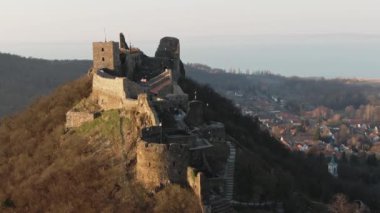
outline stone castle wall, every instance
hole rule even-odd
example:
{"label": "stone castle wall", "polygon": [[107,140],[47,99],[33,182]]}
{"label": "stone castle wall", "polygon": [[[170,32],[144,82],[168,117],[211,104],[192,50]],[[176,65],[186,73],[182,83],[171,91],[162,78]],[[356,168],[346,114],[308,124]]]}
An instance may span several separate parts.
{"label": "stone castle wall", "polygon": [[148,123],[152,126],[158,126],[159,124],[159,119],[157,114],[154,108],[151,104],[148,98],[147,94],[141,94],[138,96],[138,100],[137,109],[140,113],[145,113],[148,117],[149,121]]}
{"label": "stone castle wall", "polygon": [[173,183],[185,184],[187,181],[187,168],[189,164],[190,154],[189,147],[185,145],[175,144],[170,144],[150,143],[143,141],[139,141],[137,144],[137,150],[136,148],[137,156],[136,173],[136,177],[139,182],[143,184],[143,186],[149,190],[153,190],[160,187],[168,184]]}
{"label": "stone castle wall", "polygon": [[93,77],[93,92],[101,92],[106,94],[115,96],[124,97],[126,98],[127,96],[124,86],[124,78],[120,77],[116,77],[103,72],[97,72]]}
{"label": "stone castle wall", "polygon": [[127,75],[128,79],[135,79],[135,73],[136,67],[141,66],[142,62],[143,58],[142,60],[143,55],[142,52],[127,52],[126,61],[127,59]]}
{"label": "stone castle wall", "polygon": [[71,110],[66,113],[66,122],[65,127],[68,128],[72,128],[81,126],[83,123],[91,121],[95,119],[95,117],[94,113],[86,112],[79,112],[71,111]]}
{"label": "stone castle wall", "polygon": [[198,126],[204,123],[203,112],[203,102],[196,100],[192,100],[194,101],[190,101],[188,105],[188,112],[185,118],[185,120],[188,125],[194,126]]}
{"label": "stone castle wall", "polygon": [[199,132],[201,133],[202,137],[203,137],[213,142],[223,142],[225,139],[225,128],[224,124],[215,122],[209,125],[203,125]]}
{"label": "stone castle wall", "polygon": [[174,105],[180,107],[184,109],[187,109],[188,99],[188,94],[184,93],[180,86],[176,83],[173,83],[173,93],[171,94],[166,95],[166,98]]}
{"label": "stone castle wall", "polygon": [[[146,93],[142,93],[140,86],[124,77],[116,77],[98,70],[93,76],[93,85],[91,99],[97,103],[103,110],[118,109],[135,109],[142,114],[146,115],[148,120],[147,123],[150,126],[159,126],[159,118]],[[83,123],[94,119],[94,113],[84,111],[78,112],[74,110],[70,110],[66,115],[66,128],[79,127]],[[136,99],[129,98],[133,94],[138,95]]]}
{"label": "stone castle wall", "polygon": [[207,193],[206,195],[207,190],[206,178],[202,172],[197,172],[194,168],[190,167],[188,167],[187,170],[187,181],[189,186],[191,187],[195,194],[198,198],[201,204],[206,199]]}
{"label": "stone castle wall", "polygon": [[172,135],[168,134],[166,135],[165,136],[165,141],[168,143],[174,143],[183,144],[194,145],[196,143],[197,137],[196,135],[190,135],[184,134]]}
{"label": "stone castle wall", "polygon": [[100,71],[94,74],[93,79],[92,97],[96,99],[98,103],[104,110],[115,109],[126,107],[130,108],[131,107],[136,105],[138,101],[130,99],[136,98],[138,94],[142,93],[142,91],[136,83],[131,81],[124,77],[116,77]]}

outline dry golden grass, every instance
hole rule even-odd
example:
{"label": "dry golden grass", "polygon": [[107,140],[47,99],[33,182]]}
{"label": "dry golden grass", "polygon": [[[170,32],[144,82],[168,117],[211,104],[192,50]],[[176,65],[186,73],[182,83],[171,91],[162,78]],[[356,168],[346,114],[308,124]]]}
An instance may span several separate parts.
{"label": "dry golden grass", "polygon": [[198,201],[193,195],[192,193],[185,189],[177,185],[170,185],[155,195],[156,200],[156,204],[154,208],[154,212],[160,212],[181,213],[188,213],[201,212]]}
{"label": "dry golden grass", "polygon": [[161,199],[161,195],[176,202],[180,201],[183,208],[193,207],[196,200],[194,195],[186,189],[178,188],[164,190],[161,194],[154,196],[149,196],[140,184],[136,183],[133,177],[134,167],[129,164],[135,160],[134,145],[141,127],[145,121],[142,115],[132,111],[127,112],[115,111],[106,112],[94,121],[76,130],[64,132],[65,113],[84,98],[89,96],[91,89],[91,80],[87,76],[61,87],[48,96],[41,98],[24,111],[14,116],[2,120],[0,124],[0,203],[1,201],[0,212],[150,212],[155,210],[159,212],[165,212],[165,202],[172,203]]}

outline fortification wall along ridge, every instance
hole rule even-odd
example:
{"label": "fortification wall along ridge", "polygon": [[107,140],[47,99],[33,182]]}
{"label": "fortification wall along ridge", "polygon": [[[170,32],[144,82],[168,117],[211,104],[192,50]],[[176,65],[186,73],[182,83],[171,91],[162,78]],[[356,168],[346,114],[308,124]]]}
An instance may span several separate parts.
{"label": "fortification wall along ridge", "polygon": [[118,77],[113,76],[108,74],[101,71],[98,71],[93,77],[93,92],[101,92],[106,94],[115,96],[124,97],[126,98],[126,92],[124,89],[124,78]]}
{"label": "fortification wall along ridge", "polygon": [[147,116],[149,120],[148,123],[152,126],[158,126],[159,124],[159,119],[157,113],[154,109],[154,108],[151,104],[151,103],[148,99],[148,95],[144,93],[139,95],[138,98],[137,110],[141,113],[145,113]]}
{"label": "fortification wall along ridge", "polygon": [[197,197],[201,205],[202,205],[202,201],[207,197],[206,191],[207,193],[207,187],[206,179],[205,175],[201,172],[197,172],[196,169],[192,168],[193,167],[188,167],[187,170],[187,181],[189,185],[192,189]]}
{"label": "fortification wall along ridge", "polygon": [[153,190],[158,187],[172,183],[178,183],[183,184],[187,182],[187,168],[189,164],[190,157],[190,153],[188,145],[173,144],[169,144],[149,143],[141,140],[137,144],[137,150],[136,179],[141,183],[149,190]]}
{"label": "fortification wall along ridge", "polygon": [[127,106],[128,108],[133,107],[137,105],[137,100],[131,100],[131,98],[137,98],[137,95],[143,92],[140,88],[135,82],[131,81],[124,77],[117,77],[113,76],[101,71],[99,71],[93,75],[93,80],[92,97],[96,99],[99,105],[105,110],[122,108]]}
{"label": "fortification wall along ridge", "polygon": [[126,69],[128,76],[127,74],[128,79],[134,79],[135,77],[135,73],[136,67],[141,66],[143,58],[143,53],[139,51],[135,52],[129,51],[131,52],[127,52],[127,71]]}

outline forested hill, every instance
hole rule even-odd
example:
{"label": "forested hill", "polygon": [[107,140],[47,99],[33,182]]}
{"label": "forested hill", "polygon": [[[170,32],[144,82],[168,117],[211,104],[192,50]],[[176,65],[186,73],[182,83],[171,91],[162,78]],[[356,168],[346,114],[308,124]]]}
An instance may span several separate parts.
{"label": "forested hill", "polygon": [[22,57],[15,55],[0,53],[0,72],[1,76],[0,81],[0,99],[2,104],[0,106],[0,118],[7,114],[18,111],[30,103],[34,99],[50,92],[59,85],[67,82],[67,81],[75,79],[84,74],[90,66],[91,62],[84,60],[47,60]]}
{"label": "forested hill", "polygon": [[245,94],[248,96],[255,95],[261,95],[274,96],[287,101],[291,105],[295,107],[300,107],[300,105],[309,105],[316,106],[323,105],[335,110],[341,110],[350,105],[356,108],[361,105],[372,104],[377,104],[379,101],[378,96],[379,84],[351,79],[327,79],[320,77],[309,78],[291,77],[286,77],[268,72],[253,72],[249,73],[243,72],[227,72],[224,70],[216,69],[200,64],[186,64],[187,76],[201,83],[208,84],[219,92],[233,91]]}
{"label": "forested hill", "polygon": [[[274,95],[288,100],[290,104],[296,105],[307,103],[314,105],[324,105],[333,109],[341,109],[349,105],[357,106],[366,104],[372,101],[377,93],[378,89],[372,85],[349,83],[345,80],[328,80],[320,78],[309,79],[294,77],[290,78],[265,72],[249,74],[230,73],[220,69],[214,69],[205,65],[197,64],[186,64],[185,67],[187,76],[203,84],[208,84],[213,88],[220,92],[230,90],[253,94],[268,93],[265,95]],[[83,75],[91,67],[91,60],[48,60],[31,58],[27,58],[15,55],[0,53],[0,95],[1,104],[0,107],[0,118],[6,115],[21,109],[30,103],[34,99],[51,91],[59,85]]]}

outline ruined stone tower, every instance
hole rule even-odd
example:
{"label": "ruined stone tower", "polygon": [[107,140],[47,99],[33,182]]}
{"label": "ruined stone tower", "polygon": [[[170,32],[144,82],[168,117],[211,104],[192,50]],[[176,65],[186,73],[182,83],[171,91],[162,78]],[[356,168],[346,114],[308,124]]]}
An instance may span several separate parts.
{"label": "ruined stone tower", "polygon": [[155,56],[157,58],[166,58],[170,60],[171,64],[170,68],[173,70],[173,78],[177,81],[180,76],[180,44],[179,39],[178,39],[174,37],[165,37],[160,40],[160,43],[156,51]]}
{"label": "ruined stone tower", "polygon": [[137,179],[143,184],[145,188],[152,190],[171,183],[178,183],[182,184],[186,183],[187,179],[187,175],[186,171],[189,164],[190,154],[188,145],[175,144],[171,144],[149,143],[142,141],[137,143],[137,155],[136,174]]}
{"label": "ruined stone tower", "polygon": [[113,71],[116,73],[118,72],[120,64],[119,49],[119,43],[110,41],[111,42],[94,42],[93,45],[93,67],[95,70],[104,69],[108,69],[109,71]]}

